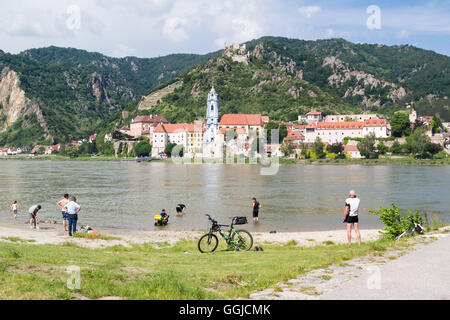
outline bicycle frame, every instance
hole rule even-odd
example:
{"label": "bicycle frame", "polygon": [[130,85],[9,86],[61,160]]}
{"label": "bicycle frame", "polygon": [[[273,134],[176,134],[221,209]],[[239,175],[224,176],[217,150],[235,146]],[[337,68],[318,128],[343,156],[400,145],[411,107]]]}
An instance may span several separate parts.
{"label": "bicycle frame", "polygon": [[[222,238],[226,241],[227,245],[231,246],[231,239],[233,239],[232,235],[238,235],[237,231],[234,227],[234,219],[231,224],[232,225],[221,225],[219,224],[213,219],[208,215],[207,215],[212,224],[209,233],[211,235],[218,232]],[[227,234],[225,234],[221,227],[230,227],[230,229]]]}

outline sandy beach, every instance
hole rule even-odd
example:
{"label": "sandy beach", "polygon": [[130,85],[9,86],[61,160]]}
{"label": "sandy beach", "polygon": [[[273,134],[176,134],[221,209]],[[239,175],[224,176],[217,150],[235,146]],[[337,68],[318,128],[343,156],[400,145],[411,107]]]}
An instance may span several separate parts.
{"label": "sandy beach", "polygon": [[[11,242],[9,239],[19,238],[27,243],[36,245],[45,244],[61,245],[69,242],[84,247],[94,249],[104,248],[119,245],[129,246],[133,244],[156,243],[166,242],[172,244],[182,240],[194,240],[199,238],[205,232],[197,231],[170,231],[166,230],[156,231],[149,231],[125,229],[98,228],[91,226],[95,232],[102,235],[120,238],[120,240],[92,240],[88,239],[72,238],[62,231],[62,224],[41,223],[38,230],[31,229],[24,221],[12,222],[2,221],[0,224],[0,242]],[[273,234],[269,233],[252,233],[255,241],[255,245],[262,245],[269,243],[283,244],[292,241],[296,241],[299,246],[311,246],[321,244],[327,241],[331,241],[336,244],[341,243],[346,243],[346,233],[344,229],[340,230],[305,232],[281,232]],[[380,235],[379,230],[371,229],[361,231],[363,241],[370,241],[378,239]]]}

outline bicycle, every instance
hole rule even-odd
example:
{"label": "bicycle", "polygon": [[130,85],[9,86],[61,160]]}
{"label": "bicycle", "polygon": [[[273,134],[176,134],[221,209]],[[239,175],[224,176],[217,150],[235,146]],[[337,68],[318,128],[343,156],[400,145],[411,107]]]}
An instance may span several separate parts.
{"label": "bicycle", "polygon": [[421,234],[424,232],[424,228],[419,224],[414,221],[410,221],[413,223],[414,223],[414,227],[413,227],[409,230],[407,230],[397,237],[396,240],[399,240],[406,235],[411,236],[413,236],[416,232],[420,234]]}
{"label": "bicycle", "polygon": [[[236,225],[243,225],[248,223],[246,217],[233,217],[231,225],[220,225],[216,220],[212,219],[210,215],[207,214],[208,219],[212,224],[209,233],[208,233],[201,237],[198,243],[198,248],[201,253],[213,253],[217,249],[219,242],[218,237],[214,234],[218,232],[220,235],[226,242],[229,248],[232,248],[236,251],[248,251],[252,248],[253,244],[253,237],[248,231],[244,230],[237,230],[233,227]],[[226,234],[221,227],[230,227],[230,230]]]}

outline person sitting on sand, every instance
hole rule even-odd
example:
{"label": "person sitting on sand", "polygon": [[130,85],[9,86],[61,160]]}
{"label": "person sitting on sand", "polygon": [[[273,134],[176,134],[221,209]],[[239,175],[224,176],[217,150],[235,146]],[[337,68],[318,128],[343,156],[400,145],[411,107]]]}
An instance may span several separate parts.
{"label": "person sitting on sand", "polygon": [[69,199],[69,194],[65,194],[62,200],[60,200],[57,204],[57,205],[61,210],[63,222],[63,226],[64,232],[67,232],[67,228],[68,214],[65,208],[64,207],[70,202]]}
{"label": "person sitting on sand", "polygon": [[19,205],[18,201],[14,201],[14,202],[11,206],[11,210],[13,214],[14,218],[14,222],[15,221],[17,220],[18,210],[20,206]]}
{"label": "person sitting on sand", "polygon": [[351,245],[351,241],[352,237],[351,232],[353,227],[356,233],[359,245],[361,242],[361,237],[359,229],[359,213],[360,199],[356,195],[356,190],[351,190],[349,194],[349,198],[345,202],[345,214],[344,221],[347,225],[347,232],[348,244]]}
{"label": "person sitting on sand", "polygon": [[[30,207],[29,211],[30,217],[30,228],[38,229],[37,228],[37,216],[38,212],[42,209],[41,205],[35,205],[31,207]],[[33,226],[34,224],[34,228]]]}

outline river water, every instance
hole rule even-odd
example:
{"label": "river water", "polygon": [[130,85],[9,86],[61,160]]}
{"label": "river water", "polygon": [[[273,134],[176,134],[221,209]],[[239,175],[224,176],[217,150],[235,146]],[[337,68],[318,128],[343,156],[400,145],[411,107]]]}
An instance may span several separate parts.
{"label": "river water", "polygon": [[[343,228],[342,221],[345,200],[350,189],[356,189],[361,200],[360,224],[362,228],[375,228],[382,227],[377,218],[367,211],[396,203],[402,210],[418,210],[439,218],[445,222],[450,223],[450,199],[449,194],[450,166],[405,166],[383,165],[372,166],[358,165],[309,165],[289,164],[281,165],[277,174],[272,176],[262,176],[258,165],[187,164],[179,165],[167,162],[141,163],[126,162],[38,161],[0,161],[0,220],[12,219],[8,208],[15,199],[21,204],[20,220],[28,219],[28,208],[34,204],[41,204],[43,208],[39,219],[60,221],[60,213],[56,204],[66,192],[76,196],[82,207],[80,223],[94,226],[146,230],[153,230],[153,216],[165,208],[171,216],[168,230],[191,230],[206,229],[208,223],[204,214],[208,213],[222,223],[229,223],[231,216],[246,216],[251,219],[251,198],[256,196],[262,204],[260,225],[256,226],[252,224],[244,227],[252,231],[302,231],[329,230]],[[186,215],[182,218],[176,217],[175,208],[179,202],[187,205]]]}

